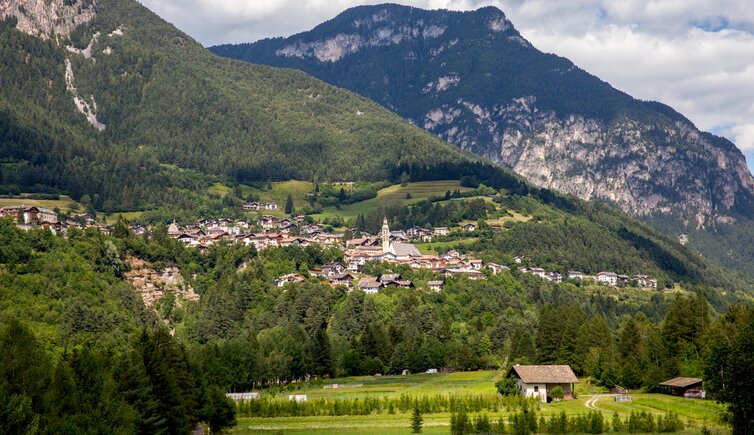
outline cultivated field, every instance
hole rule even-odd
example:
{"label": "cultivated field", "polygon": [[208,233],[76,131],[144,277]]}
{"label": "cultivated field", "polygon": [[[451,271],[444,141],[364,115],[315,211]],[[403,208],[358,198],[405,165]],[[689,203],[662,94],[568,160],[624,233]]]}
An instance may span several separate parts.
{"label": "cultivated field", "polygon": [[[311,385],[278,392],[281,401],[289,394],[306,394],[310,400],[321,399],[356,399],[394,397],[409,395],[415,397],[441,395],[496,395],[494,383],[501,375],[497,370],[446,374],[371,377],[353,377],[330,380],[323,384]],[[721,406],[711,401],[681,398],[657,394],[631,394],[633,402],[617,403],[612,396],[604,394],[604,389],[593,387],[585,380],[577,386],[577,400],[541,405],[538,414],[548,417],[563,411],[570,415],[585,414],[591,410],[601,411],[608,422],[616,410],[623,419],[633,411],[663,415],[669,411],[677,413],[687,426],[685,433],[699,433],[704,426],[719,434],[729,432],[720,422]],[[372,433],[409,434],[410,413],[395,412],[360,416],[328,416],[261,418],[239,418],[237,427],[230,432],[234,434],[246,434],[251,432],[326,434]],[[449,433],[450,413],[424,414],[424,433]],[[487,413],[490,420],[497,420],[501,415],[507,422],[508,412]],[[332,388],[333,384],[338,384],[338,388]]]}

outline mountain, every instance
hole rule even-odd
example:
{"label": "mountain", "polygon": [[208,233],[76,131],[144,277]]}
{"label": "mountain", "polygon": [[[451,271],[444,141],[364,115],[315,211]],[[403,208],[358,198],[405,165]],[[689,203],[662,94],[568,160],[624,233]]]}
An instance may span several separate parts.
{"label": "mountain", "polygon": [[709,258],[754,274],[754,222],[754,181],[741,152],[730,141],[699,130],[689,120],[662,103],[637,100],[584,71],[565,58],[541,52],[524,39],[502,12],[492,6],[469,12],[431,11],[390,4],[352,8],[307,32],[284,38],[268,39],[249,44],[215,46],[210,49],[219,55],[269,65],[299,69],[335,85],[360,93],[458,147],[507,166],[537,186],[552,188],[586,199],[608,202],[689,243]]}
{"label": "mountain", "polygon": [[412,176],[430,178],[433,172],[451,177],[493,169],[491,165],[428,134],[367,99],[326,84],[299,71],[271,68],[218,57],[135,1],[96,0],[6,0],[0,3],[0,136],[0,194],[18,191],[67,192],[76,200],[88,194],[99,211],[151,209],[166,203],[180,203],[219,179],[243,182],[297,179],[318,180],[394,180],[413,166],[420,167]]}
{"label": "mountain", "polygon": [[[160,216],[185,212],[214,213],[226,205],[223,198],[208,194],[208,188],[218,182],[227,184],[294,179],[329,181],[400,180],[405,171],[412,181],[466,178],[468,182],[503,188],[514,197],[523,197],[592,223],[610,238],[635,247],[676,281],[698,282],[738,289],[748,285],[727,271],[711,266],[671,239],[623,215],[529,185],[507,170],[460,150],[410,124],[375,103],[297,71],[249,64],[216,56],[134,1],[24,1],[1,2],[4,20],[0,25],[0,189],[65,193],[98,211],[153,210]],[[563,228],[566,233],[578,230]]]}

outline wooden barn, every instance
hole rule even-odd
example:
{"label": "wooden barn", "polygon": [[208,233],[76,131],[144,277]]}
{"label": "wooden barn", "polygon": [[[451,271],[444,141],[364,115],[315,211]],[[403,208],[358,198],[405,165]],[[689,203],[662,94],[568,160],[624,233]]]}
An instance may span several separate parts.
{"label": "wooden barn", "polygon": [[663,382],[659,384],[662,387],[670,394],[677,396],[696,398],[704,398],[705,394],[702,388],[703,380],[698,378],[686,377],[677,377]]}

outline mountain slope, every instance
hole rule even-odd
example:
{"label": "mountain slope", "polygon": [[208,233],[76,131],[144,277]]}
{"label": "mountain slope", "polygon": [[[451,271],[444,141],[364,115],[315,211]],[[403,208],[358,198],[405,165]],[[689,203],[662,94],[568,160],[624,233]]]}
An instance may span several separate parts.
{"label": "mountain slope", "polygon": [[500,10],[490,7],[469,12],[431,11],[389,4],[353,8],[311,30],[288,38],[267,39],[251,44],[211,47],[216,54],[270,65],[298,68],[328,82],[362,94],[459,147],[508,166],[534,184],[563,191],[587,200],[602,200],[649,221],[676,237],[687,232],[691,244],[702,252],[726,264],[754,273],[754,251],[739,240],[751,240],[751,218],[754,214],[754,182],[741,152],[729,141],[698,130],[690,121],[662,103],[638,101],[577,67],[567,59],[540,52],[524,39]]}
{"label": "mountain slope", "polygon": [[476,158],[423,132],[373,102],[324,83],[298,71],[278,69],[219,58],[134,1],[97,0],[57,1],[17,0],[1,3],[0,17],[5,17],[0,34],[0,78],[0,96],[1,184],[26,189],[67,191],[76,199],[86,194],[96,198],[98,210],[149,208],[174,199],[216,178],[242,181],[300,179],[395,179],[411,165],[420,166],[428,173],[433,170],[470,171],[477,167]]}

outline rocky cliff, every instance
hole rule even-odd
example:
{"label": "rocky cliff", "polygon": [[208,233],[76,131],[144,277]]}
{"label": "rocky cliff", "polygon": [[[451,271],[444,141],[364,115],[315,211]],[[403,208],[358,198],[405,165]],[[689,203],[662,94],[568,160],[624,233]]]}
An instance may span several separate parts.
{"label": "rocky cliff", "polygon": [[95,16],[95,0],[0,0],[0,19],[6,19],[13,16],[18,20],[16,28],[28,34],[45,38],[68,37],[75,28],[81,24],[90,22]]}

